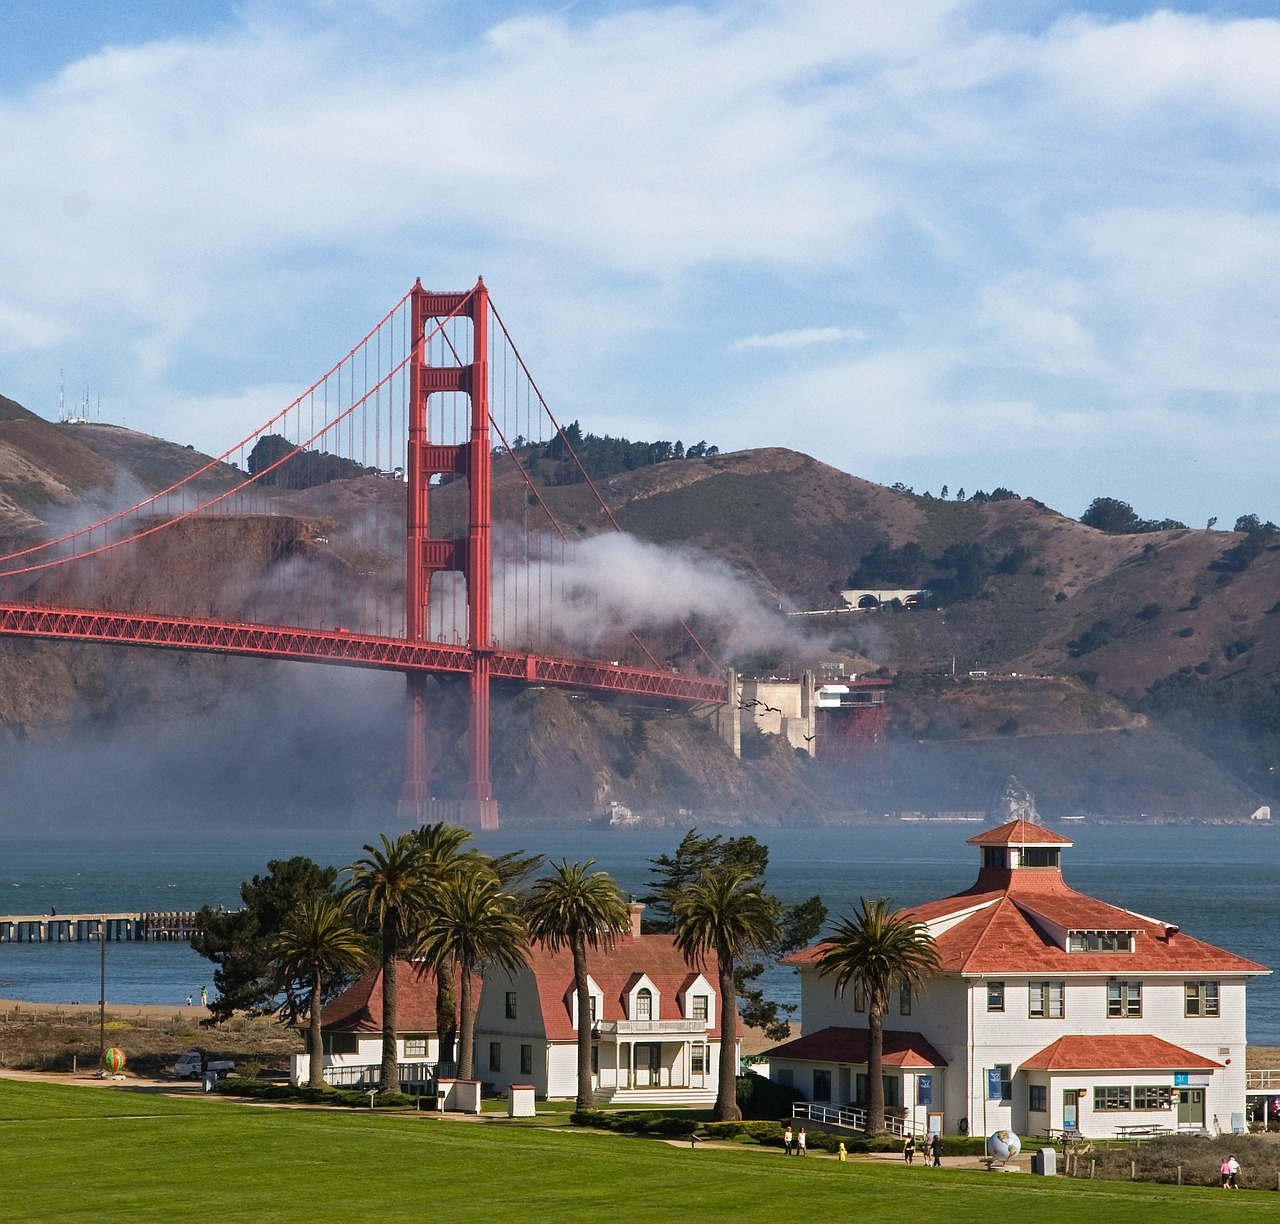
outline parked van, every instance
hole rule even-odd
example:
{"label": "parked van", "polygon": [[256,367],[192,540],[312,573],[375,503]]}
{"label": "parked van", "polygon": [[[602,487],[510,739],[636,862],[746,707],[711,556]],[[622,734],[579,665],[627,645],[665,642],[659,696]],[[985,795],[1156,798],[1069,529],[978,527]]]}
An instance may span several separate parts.
{"label": "parked van", "polygon": [[209,1060],[199,1051],[190,1051],[179,1056],[169,1071],[178,1079],[198,1078],[206,1072],[214,1072],[221,1076],[234,1070],[235,1064],[230,1060]]}

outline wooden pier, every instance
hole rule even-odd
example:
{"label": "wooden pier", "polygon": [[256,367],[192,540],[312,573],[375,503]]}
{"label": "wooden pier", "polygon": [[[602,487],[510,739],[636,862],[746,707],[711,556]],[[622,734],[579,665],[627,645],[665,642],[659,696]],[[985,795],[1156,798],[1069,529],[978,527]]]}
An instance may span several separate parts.
{"label": "wooden pier", "polygon": [[89,941],[103,939],[107,941],[189,941],[195,929],[197,911],[177,911],[92,914],[76,913],[49,915],[0,915],[0,942],[60,943]]}

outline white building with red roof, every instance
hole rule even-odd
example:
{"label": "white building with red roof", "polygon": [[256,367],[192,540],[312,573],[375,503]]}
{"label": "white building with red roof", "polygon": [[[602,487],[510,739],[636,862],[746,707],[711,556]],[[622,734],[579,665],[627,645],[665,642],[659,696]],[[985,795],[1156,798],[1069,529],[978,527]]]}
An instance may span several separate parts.
{"label": "white building with red roof", "polygon": [[[374,1085],[380,1082],[383,1022],[382,999],[382,971],[380,967],[361,976],[346,991],[323,1007],[321,1014],[325,1082],[338,1086]],[[408,960],[396,963],[397,1048],[402,1083],[414,1090],[424,1089],[436,1074],[440,1051],[436,1016],[437,982],[434,972]],[[296,1085],[308,1082],[310,1054],[293,1055],[290,1081]]]}
{"label": "white building with red roof", "polygon": [[[701,970],[690,968],[668,934],[640,934],[640,905],[634,904],[630,932],[618,938],[608,951],[587,950],[589,988],[592,1004],[592,1086],[602,1104],[713,1104],[717,1093],[720,1044],[718,970],[713,956]],[[526,967],[514,973],[487,970],[476,1019],[474,1076],[499,1092],[514,1084],[532,1084],[540,1097],[571,1098],[577,1094],[577,1002],[570,951],[553,953],[540,943],[533,944]]]}
{"label": "white building with red roof", "polygon": [[[1099,1138],[1133,1127],[1202,1131],[1244,1129],[1246,983],[1268,968],[1191,937],[1173,925],[1081,894],[1064,882],[1060,860],[1071,839],[1019,819],[969,839],[982,856],[977,881],[966,891],[907,910],[933,936],[942,967],[921,998],[902,992],[884,1019],[886,1105],[896,1106],[914,1128],[988,1133],[1004,1127],[1026,1135],[1072,1131]],[[813,1101],[858,1105],[866,1099],[866,1005],[852,989],[837,999],[832,978],[817,974],[821,943],[788,958],[801,971],[803,1037],[770,1051],[771,1078],[798,1087]]]}

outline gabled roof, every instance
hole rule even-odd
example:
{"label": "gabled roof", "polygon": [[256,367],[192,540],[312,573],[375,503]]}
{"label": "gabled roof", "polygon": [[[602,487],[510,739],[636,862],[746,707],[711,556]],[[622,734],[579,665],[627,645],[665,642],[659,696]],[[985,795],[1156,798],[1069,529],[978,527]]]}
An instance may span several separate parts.
{"label": "gabled roof", "polygon": [[[321,1013],[321,1027],[324,1032],[381,1032],[383,1027],[382,998],[382,971],[380,966],[359,978],[349,989],[325,1006]],[[397,989],[396,1026],[399,1034],[435,1032],[437,1028],[436,1007],[437,985],[435,973],[411,961],[397,961],[396,985]]]}
{"label": "gabled roof", "polygon": [[[587,948],[587,972],[603,993],[603,1009],[596,1019],[603,1022],[629,1019],[624,1000],[642,974],[648,977],[658,992],[656,1019],[682,1019],[677,999],[698,970],[713,984],[717,979],[718,966],[714,955],[709,955],[706,965],[691,969],[669,934],[647,934],[639,936],[620,936],[608,951]],[[536,983],[546,1037],[551,1040],[576,1040],[576,1031],[572,1023],[573,979],[572,953],[567,948],[553,953],[541,942],[532,943],[527,963]],[[719,1037],[719,1004],[709,1006],[707,1037]]]}
{"label": "gabled roof", "polygon": [[[866,1066],[869,1053],[869,1035],[866,1027],[841,1027],[833,1026],[808,1034],[767,1051],[765,1056],[770,1059],[847,1063]],[[947,1062],[919,1032],[886,1030],[883,1034],[883,1063],[887,1066],[918,1068],[939,1068],[947,1066]]]}
{"label": "gabled roof", "polygon": [[1074,844],[1071,839],[1056,833],[1044,827],[1022,819],[1016,819],[967,839],[967,844],[981,846],[1021,846],[1034,845],[1069,846]]}
{"label": "gabled roof", "polygon": [[1021,1063],[1020,1070],[1077,1071],[1212,1071],[1224,1068],[1222,1064],[1147,1033],[1134,1035],[1064,1036]]}

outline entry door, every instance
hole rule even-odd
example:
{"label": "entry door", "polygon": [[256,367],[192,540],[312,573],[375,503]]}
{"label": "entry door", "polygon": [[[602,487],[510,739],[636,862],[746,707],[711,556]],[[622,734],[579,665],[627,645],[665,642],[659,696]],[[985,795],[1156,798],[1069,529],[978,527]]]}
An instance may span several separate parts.
{"label": "entry door", "polygon": [[1183,1088],[1178,1106],[1178,1122],[1179,1128],[1203,1127],[1205,1118],[1204,1090],[1200,1088]]}
{"label": "entry door", "polygon": [[839,1067],[839,1103],[848,1105],[852,1100],[852,1080],[851,1069],[847,1067]]}
{"label": "entry door", "polygon": [[636,1075],[636,1087],[656,1086],[658,1082],[658,1071],[660,1067],[660,1058],[661,1046],[656,1044],[636,1044],[635,1049]]}
{"label": "entry door", "polygon": [[1063,1116],[1062,1123],[1063,1129],[1073,1131],[1078,1129],[1078,1094],[1076,1089],[1063,1090]]}

